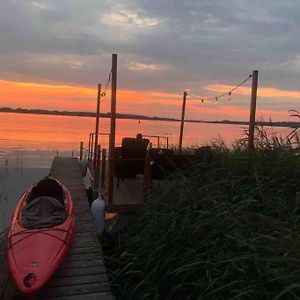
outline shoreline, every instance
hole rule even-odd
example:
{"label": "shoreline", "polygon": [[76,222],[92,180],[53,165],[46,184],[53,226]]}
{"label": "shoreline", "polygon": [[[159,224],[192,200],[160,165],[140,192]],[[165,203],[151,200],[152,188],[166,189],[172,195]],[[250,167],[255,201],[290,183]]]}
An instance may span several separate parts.
{"label": "shoreline", "polygon": [[[88,117],[95,118],[97,114],[92,112],[60,111],[53,111],[38,109],[29,109],[17,108],[17,109],[5,107],[0,107],[0,113],[16,113],[25,114],[44,115],[67,116]],[[180,122],[179,119],[159,117],[155,116],[150,117],[150,116],[139,115],[127,114],[121,114],[117,114],[117,119],[142,120],[157,121],[161,121]],[[300,122],[295,122],[281,121],[273,122],[257,121],[255,125],[273,127],[277,127],[300,128]],[[197,120],[185,120],[185,122],[192,123],[220,124],[229,125],[241,125],[248,126],[250,122],[246,121],[237,121],[223,120],[219,121],[217,120],[213,121]],[[110,118],[110,113],[100,113],[100,118]]]}

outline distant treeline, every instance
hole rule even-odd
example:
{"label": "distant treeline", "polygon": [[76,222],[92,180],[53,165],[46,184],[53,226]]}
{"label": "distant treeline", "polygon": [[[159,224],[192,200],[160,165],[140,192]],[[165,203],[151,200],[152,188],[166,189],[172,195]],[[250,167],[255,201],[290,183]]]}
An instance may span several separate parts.
{"label": "distant treeline", "polygon": [[[257,121],[256,124],[261,126],[265,126],[284,127],[293,127],[291,128],[298,127],[296,128],[300,127],[300,122],[294,122],[280,121],[276,122]],[[195,122],[212,123],[227,124],[240,125],[244,125],[248,126],[250,122],[246,121],[232,121],[228,120],[214,121],[201,121],[187,120],[187,122]]]}
{"label": "distant treeline", "polygon": [[[91,112],[67,111],[48,110],[40,109],[29,109],[19,108],[1,107],[0,112],[13,113],[37,114],[52,115],[74,116],[87,117],[95,117],[97,113]],[[172,121],[179,122],[179,119],[172,118],[168,118],[153,116],[152,117],[143,115],[127,114],[122,114],[118,113],[117,116],[118,119],[125,119],[148,120]],[[277,122],[273,122],[257,121],[256,124],[263,126],[288,127],[300,127],[300,122],[289,122],[283,121]],[[247,126],[249,124],[248,121],[235,121],[227,120],[215,121],[193,120],[185,120],[185,122],[208,123],[226,124],[243,125]],[[100,113],[100,117],[105,118],[110,118],[110,113]]]}
{"label": "distant treeline", "polygon": [[[20,108],[1,107],[0,112],[13,113],[37,114],[50,115],[76,116],[87,117],[96,117],[96,113],[92,112],[67,111],[48,110],[40,109],[28,109]],[[127,119],[148,120],[155,120],[176,121],[180,121],[178,120],[173,118],[169,118],[157,117],[155,116],[151,117],[143,115],[125,114],[123,114],[117,113],[117,118],[122,119]],[[100,117],[105,118],[110,118],[111,113],[100,113]]]}

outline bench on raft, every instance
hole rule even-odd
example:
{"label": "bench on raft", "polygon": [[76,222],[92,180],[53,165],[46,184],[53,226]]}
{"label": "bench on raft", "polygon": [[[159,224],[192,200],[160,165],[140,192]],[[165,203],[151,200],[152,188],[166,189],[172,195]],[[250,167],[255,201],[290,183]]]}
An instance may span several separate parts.
{"label": "bench on raft", "polygon": [[114,173],[118,180],[117,187],[119,187],[120,182],[127,178],[135,178],[139,175],[143,175],[145,172],[145,168],[148,168],[148,173],[150,177],[150,181],[155,180],[164,180],[168,178],[173,174],[183,169],[191,168],[197,163],[206,161],[211,162],[216,159],[216,155],[214,154],[209,146],[204,146],[194,150],[193,154],[181,154],[175,153],[173,149],[153,148],[147,150],[145,141],[144,148],[139,146],[135,148],[136,144],[132,141],[125,140],[121,147],[115,147],[115,156]]}

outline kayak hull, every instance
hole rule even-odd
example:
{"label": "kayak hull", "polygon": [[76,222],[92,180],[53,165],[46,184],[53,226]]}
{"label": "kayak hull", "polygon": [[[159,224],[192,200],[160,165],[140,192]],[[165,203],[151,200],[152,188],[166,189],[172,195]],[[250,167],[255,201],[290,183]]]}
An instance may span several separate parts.
{"label": "kayak hull", "polygon": [[65,186],[55,179],[62,189],[64,196],[64,205],[67,213],[67,217],[63,223],[53,227],[32,229],[24,227],[21,221],[21,213],[29,198],[34,185],[27,191],[23,194],[13,214],[7,240],[7,260],[9,271],[19,290],[25,294],[34,294],[40,290],[47,282],[63,261],[72,243],[74,232],[74,224],[75,222],[73,200],[69,191]]}

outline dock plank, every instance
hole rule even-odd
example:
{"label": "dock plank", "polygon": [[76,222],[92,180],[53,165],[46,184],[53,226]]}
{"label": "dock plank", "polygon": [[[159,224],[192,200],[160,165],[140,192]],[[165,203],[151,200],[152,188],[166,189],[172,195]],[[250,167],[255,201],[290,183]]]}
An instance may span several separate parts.
{"label": "dock plank", "polygon": [[50,175],[58,179],[70,190],[73,200],[75,208],[75,229],[74,240],[68,255],[63,263],[41,292],[38,299],[55,299],[59,300],[70,299],[87,299],[91,300],[95,299],[102,300],[114,299],[110,287],[106,272],[101,246],[96,236],[92,217],[89,209],[87,196],[81,173],[79,164],[77,159],[71,158],[55,158],[50,169]]}
{"label": "dock plank", "polygon": [[54,274],[53,279],[58,278],[74,276],[86,275],[99,274],[106,273],[105,267],[104,266],[98,267],[100,266],[91,266],[93,267],[79,268],[60,269]]}
{"label": "dock plank", "polygon": [[[111,291],[107,275],[103,257],[102,249],[96,236],[93,220],[90,212],[87,195],[81,174],[80,167],[77,159],[71,158],[55,158],[50,169],[50,175],[58,179],[70,190],[74,204],[75,210],[75,229],[74,240],[67,256],[62,264],[46,285],[35,298],[38,300],[82,300],[86,299],[91,300],[111,300],[115,299]],[[20,295],[16,290],[13,282],[9,280],[8,288],[4,292],[4,299],[19,299]]]}
{"label": "dock plank", "polygon": [[[96,282],[98,283],[79,284],[73,285],[69,285],[67,284],[64,286],[49,288],[44,288],[42,292],[40,294],[40,299],[45,299],[62,296],[84,295],[92,293],[96,293],[101,291],[105,292],[109,292],[110,291],[110,287],[108,283],[109,282]],[[89,298],[84,298],[87,299]]]}
{"label": "dock plank", "polygon": [[112,297],[110,292],[102,292],[98,293],[92,293],[81,295],[64,296],[56,297],[52,297],[42,298],[45,300],[87,300],[85,299],[92,300],[100,300],[98,299],[105,300],[113,300],[114,298]]}

